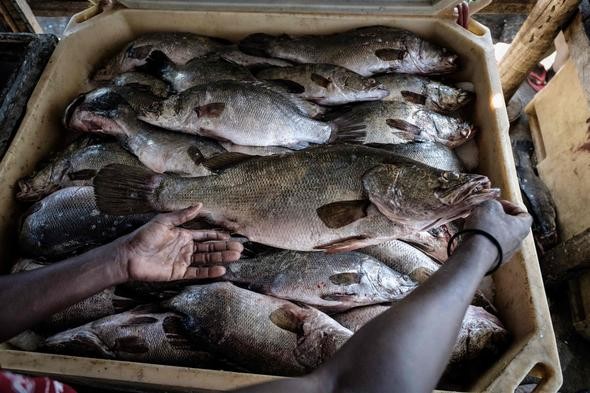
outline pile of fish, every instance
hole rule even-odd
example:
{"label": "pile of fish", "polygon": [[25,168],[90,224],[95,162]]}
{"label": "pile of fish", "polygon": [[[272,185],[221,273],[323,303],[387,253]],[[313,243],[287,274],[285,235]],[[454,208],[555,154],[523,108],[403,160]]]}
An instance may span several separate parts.
{"label": "pile of fish", "polygon": [[[453,149],[468,142],[477,130],[466,116],[475,94],[433,77],[457,72],[458,56],[407,31],[385,26],[373,26],[322,36],[250,35],[237,44],[225,40],[188,33],[155,33],[139,36],[95,72],[91,81],[94,89],[76,97],[65,110],[63,119],[66,129],[85,134],[63,149],[34,174],[20,181],[16,199],[34,203],[23,217],[19,238],[23,259],[14,266],[13,273],[42,267],[108,242],[141,226],[157,213],[203,203],[203,215],[190,226],[223,228],[248,241],[246,256],[228,266],[226,275],[214,283],[131,283],[108,289],[58,313],[34,329],[36,345],[24,345],[22,337],[13,339],[14,345],[57,353],[197,367],[210,367],[285,375],[300,375],[314,369],[337,351],[353,333],[427,280],[446,260],[446,245],[473,207],[500,194],[485,176],[465,172],[465,165]],[[451,361],[455,364],[502,352],[509,335],[493,314],[492,295],[481,293],[467,312]]]}

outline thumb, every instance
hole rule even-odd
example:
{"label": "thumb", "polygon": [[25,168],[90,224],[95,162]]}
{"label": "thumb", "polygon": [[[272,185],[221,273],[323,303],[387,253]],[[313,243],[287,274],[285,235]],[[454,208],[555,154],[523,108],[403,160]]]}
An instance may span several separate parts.
{"label": "thumb", "polygon": [[197,205],[184,209],[168,213],[161,214],[157,217],[157,221],[165,225],[170,226],[178,226],[187,222],[193,219],[198,215],[201,208],[203,204],[199,203]]}

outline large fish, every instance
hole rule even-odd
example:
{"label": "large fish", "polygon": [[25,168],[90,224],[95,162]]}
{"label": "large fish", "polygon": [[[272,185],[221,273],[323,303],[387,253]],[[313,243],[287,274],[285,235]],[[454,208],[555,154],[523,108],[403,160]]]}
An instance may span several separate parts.
{"label": "large fish", "polygon": [[413,142],[394,144],[376,144],[371,146],[373,147],[385,149],[399,156],[404,157],[441,170],[454,171],[460,172],[464,170],[463,166],[457,156],[452,149],[440,143],[427,141],[417,141]]}
{"label": "large fish", "polygon": [[[451,356],[450,362],[455,363],[472,360],[478,357],[492,354],[496,354],[503,349],[508,339],[509,335],[498,318],[486,311],[481,307],[469,306],[461,326],[457,340]],[[353,331],[357,331],[368,322],[382,313],[388,310],[389,306],[377,305],[357,308],[333,316],[339,323]]]}
{"label": "large fish", "polygon": [[104,64],[94,75],[94,80],[107,80],[111,79],[116,75],[124,72],[131,71],[145,64],[148,57],[155,51],[161,51],[174,62],[180,64],[184,64],[193,58],[203,56],[221,49],[230,45],[230,41],[184,32],[161,32],[157,33],[148,33],[140,36],[127,44],[120,52]]}
{"label": "large fish", "polygon": [[413,280],[419,283],[423,283],[439,268],[438,264],[422,252],[414,247],[400,240],[391,240],[380,244],[367,247],[359,250],[359,252],[369,255],[388,266],[390,268],[398,272],[408,276]]}
{"label": "large fish", "polygon": [[36,201],[59,189],[72,186],[79,186],[92,185],[92,181],[98,170],[107,165],[116,163],[134,166],[141,166],[140,161],[120,146],[117,142],[93,143],[89,142],[89,138],[80,138],[55,156],[49,163],[33,174],[18,181],[19,190],[15,197],[21,201]]}
{"label": "large fish", "polygon": [[389,91],[389,95],[383,100],[392,101],[405,101],[417,104],[424,105],[429,109],[443,113],[456,111],[468,103],[473,99],[473,94],[465,90],[435,81],[429,78],[415,75],[397,74],[385,74],[374,78]]}
{"label": "large fish", "polygon": [[149,306],[140,306],[132,310],[103,318],[75,328],[48,337],[39,349],[47,352],[79,356],[83,356],[151,363],[168,364],[178,366],[211,367],[214,363],[210,354],[197,348],[188,337],[182,326],[182,317],[176,313],[154,310]]}
{"label": "large fish", "polygon": [[431,43],[406,30],[384,26],[370,26],[351,30],[344,32],[325,35],[306,35],[294,37],[286,35],[276,36],[259,33],[250,35],[240,42],[239,47],[246,53],[270,56],[298,63],[322,63],[333,64],[347,68],[364,76],[387,72],[395,72],[430,75],[450,73],[457,70],[457,56],[446,49]]}
{"label": "large fish", "polygon": [[240,145],[255,146],[281,146],[300,149],[312,144],[323,144],[335,139],[349,138],[353,140],[360,140],[362,136],[358,125],[350,124],[352,119],[345,117],[332,123],[322,122],[311,118],[315,113],[308,102],[296,96],[277,89],[267,83],[256,81],[221,81],[197,86],[163,100],[147,100],[145,94],[134,93],[134,97],[124,97],[137,114],[139,119],[160,127],[208,137]]}
{"label": "large fish", "polygon": [[100,212],[95,204],[93,186],[70,187],[59,190],[36,203],[25,213],[25,217],[20,230],[19,243],[22,252],[27,256],[51,259],[65,256],[95,246],[104,244],[132,231],[150,220],[154,214],[143,214],[120,216],[107,215]]}
{"label": "large fish", "polygon": [[144,169],[114,165],[102,170],[95,179],[96,197],[101,211],[111,214],[126,214],[153,211],[169,211],[191,206],[198,202],[203,202],[203,218],[259,243],[290,250],[307,251],[317,250],[348,251],[430,228],[465,215],[476,205],[498,195],[498,190],[490,188],[490,182],[485,176],[442,171],[413,162],[400,162],[404,160],[384,150],[357,145],[335,145],[318,147],[284,155],[252,158],[229,168],[217,175],[191,179],[156,174]]}
{"label": "large fish", "polygon": [[69,112],[69,116],[66,120],[69,128],[79,131],[105,134],[115,136],[122,145],[133,154],[148,168],[158,173],[173,173],[183,176],[204,176],[212,173],[205,164],[207,160],[227,151],[215,141],[167,130],[139,121],[130,105],[120,96],[120,90],[113,91],[105,87],[83,96],[83,101],[78,103],[74,109]]}
{"label": "large fish", "polygon": [[[54,314],[36,326],[34,330],[45,334],[58,332],[87,323],[106,316],[118,313],[132,308],[138,305],[137,301],[118,293],[115,287],[111,287],[97,293]],[[11,270],[11,274],[42,268],[46,266],[38,261],[27,259],[21,259],[15,264]]]}
{"label": "large fish", "polygon": [[266,254],[253,259],[243,259],[228,265],[224,279],[247,286],[249,289],[283,299],[304,303],[326,312],[340,312],[353,307],[392,301],[403,297],[417,286],[404,275],[390,269],[380,262],[366,255],[355,253],[327,254],[323,253],[309,253],[290,251],[282,251],[276,253]]}
{"label": "large fish", "polygon": [[352,335],[351,331],[343,327],[328,316],[313,308],[301,307],[287,301],[249,291],[227,282],[188,287],[180,294],[166,303],[167,307],[186,316],[185,325],[196,340],[205,342],[223,357],[228,358],[248,370],[255,372],[290,375],[298,375],[314,369],[326,360]]}
{"label": "large fish", "polygon": [[267,80],[285,87],[291,92],[305,99],[310,100],[322,105],[338,105],[361,101],[379,100],[387,96],[388,92],[383,86],[371,78],[366,78],[345,68],[329,64],[304,64],[290,67],[276,67],[264,69],[255,75],[260,79]]}
{"label": "large fish", "polygon": [[365,126],[366,135],[363,141],[364,144],[397,144],[418,141],[431,141],[440,143],[452,148],[459,146],[471,138],[475,132],[475,127],[469,122],[432,111],[421,105],[400,101],[382,101],[378,102],[369,102],[355,106],[345,114],[346,118],[355,118],[358,123]]}
{"label": "large fish", "polygon": [[256,80],[251,72],[246,68],[226,60],[216,54],[193,59],[182,65],[175,64],[163,53],[159,51],[154,51],[147,60],[146,65],[141,68],[152,74],[156,75],[170,84],[176,92],[181,92],[195,86],[212,82],[223,80]]}

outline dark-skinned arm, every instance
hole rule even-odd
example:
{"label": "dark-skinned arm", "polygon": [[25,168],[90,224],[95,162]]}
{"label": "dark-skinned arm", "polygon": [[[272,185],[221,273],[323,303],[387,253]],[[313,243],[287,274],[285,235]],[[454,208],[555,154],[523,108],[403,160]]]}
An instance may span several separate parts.
{"label": "dark-skinned arm", "polygon": [[227,234],[211,230],[190,230],[177,227],[196,217],[201,205],[176,212],[158,215],[149,222],[132,233],[107,244],[75,257],[35,270],[0,277],[0,343],[44,320],[51,315],[106,288],[132,280],[141,281],[163,281],[220,277],[226,272],[224,266],[209,266],[238,260],[243,246],[239,243],[230,241]]}
{"label": "dark-skinned arm", "polygon": [[[282,380],[241,389],[241,393],[291,392],[295,393],[356,392],[370,393],[385,392],[431,392],[435,387],[447,364],[466,311],[482,278],[492,267],[498,256],[497,248],[491,241],[480,235],[470,235],[457,249],[452,257],[426,282],[401,301],[363,327],[328,361],[310,375],[296,379]],[[466,222],[465,227],[484,230],[493,235],[502,246],[505,262],[514,254],[529,231],[532,220],[528,214],[508,202],[489,201],[475,209]]]}

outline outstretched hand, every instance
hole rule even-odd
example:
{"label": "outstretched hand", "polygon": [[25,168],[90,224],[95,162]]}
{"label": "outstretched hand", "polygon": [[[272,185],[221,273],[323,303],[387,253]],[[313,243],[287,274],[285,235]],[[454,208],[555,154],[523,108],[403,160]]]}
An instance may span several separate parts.
{"label": "outstretched hand", "polygon": [[464,229],[479,229],[487,232],[496,238],[504,251],[503,260],[508,261],[513,254],[519,249],[522,242],[529,232],[532,222],[532,217],[524,210],[518,206],[508,201],[503,200],[499,201],[493,200],[489,200],[475,208],[465,222]]}
{"label": "outstretched hand", "polygon": [[158,215],[150,221],[132,233],[121,239],[120,248],[120,258],[127,273],[128,280],[147,281],[170,281],[174,280],[214,278],[225,274],[225,267],[217,265],[238,260],[243,247],[239,242],[229,241],[229,234],[213,230],[191,230],[178,227],[198,216],[202,204],[193,207],[173,212]]}

